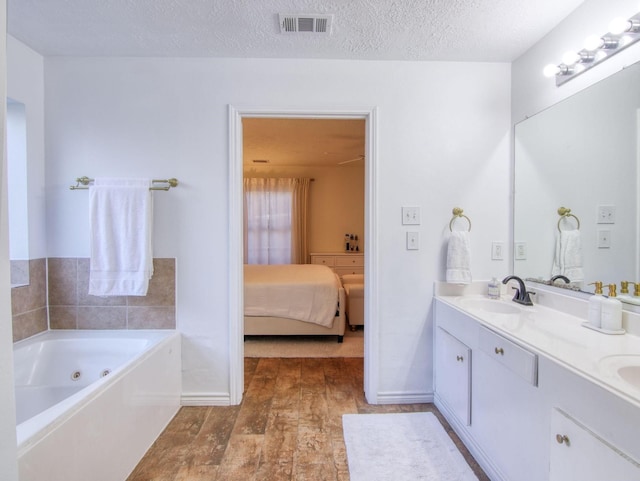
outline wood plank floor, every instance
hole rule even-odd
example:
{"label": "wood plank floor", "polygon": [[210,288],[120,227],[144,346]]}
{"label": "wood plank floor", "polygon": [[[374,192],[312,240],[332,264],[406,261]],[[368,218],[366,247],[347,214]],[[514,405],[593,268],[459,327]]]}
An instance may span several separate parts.
{"label": "wood plank floor", "polygon": [[219,407],[182,407],[126,481],[306,481],[347,481],[349,476],[341,419],[342,413],[434,412],[481,481],[489,481],[433,404],[370,405],[365,401],[363,390],[363,358],[245,358],[245,395],[241,406]]}

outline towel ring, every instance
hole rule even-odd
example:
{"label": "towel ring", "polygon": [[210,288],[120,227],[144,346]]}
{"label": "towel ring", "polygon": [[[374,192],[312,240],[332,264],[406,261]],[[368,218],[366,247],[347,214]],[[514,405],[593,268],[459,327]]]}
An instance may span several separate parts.
{"label": "towel ring", "polygon": [[568,217],[572,217],[576,220],[577,226],[577,230],[581,229],[580,228],[580,221],[578,217],[571,213],[571,209],[569,208],[561,207],[559,208],[558,208],[557,212],[560,216],[560,218],[557,225],[558,231],[562,231],[561,227],[560,226],[562,220]]}
{"label": "towel ring", "polygon": [[471,229],[471,222],[468,216],[464,215],[463,213],[463,209],[458,207],[454,207],[452,211],[453,215],[452,219],[450,221],[449,225],[450,231],[453,231],[452,226],[453,226],[453,222],[458,218],[465,218],[467,221],[469,225],[468,231],[472,230]]}

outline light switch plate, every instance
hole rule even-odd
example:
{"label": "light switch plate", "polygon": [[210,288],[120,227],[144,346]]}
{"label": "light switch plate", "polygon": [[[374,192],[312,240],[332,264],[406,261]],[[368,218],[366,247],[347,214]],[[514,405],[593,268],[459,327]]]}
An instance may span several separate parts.
{"label": "light switch plate", "polygon": [[516,242],[514,245],[514,254],[515,260],[526,260],[527,256],[527,249],[526,242]]}
{"label": "light switch plate", "polygon": [[597,247],[600,248],[610,248],[611,246],[611,231],[607,229],[601,229],[603,230],[598,230],[597,235],[598,233],[598,238],[597,236],[598,242]]}
{"label": "light switch plate", "polygon": [[407,250],[418,250],[419,248],[419,233],[417,232],[407,232],[406,234]]}
{"label": "light switch plate", "polygon": [[597,224],[615,224],[615,210],[616,210],[614,205],[598,205],[598,215]]}
{"label": "light switch plate", "polygon": [[492,254],[491,256],[492,260],[504,260],[504,243],[502,242],[493,242],[492,245]]}
{"label": "light switch plate", "polygon": [[402,225],[420,225],[420,207],[412,207],[406,206],[402,208]]}

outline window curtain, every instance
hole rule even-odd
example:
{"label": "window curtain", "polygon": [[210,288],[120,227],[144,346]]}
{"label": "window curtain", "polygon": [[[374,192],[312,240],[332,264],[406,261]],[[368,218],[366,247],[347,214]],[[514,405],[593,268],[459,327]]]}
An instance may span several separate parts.
{"label": "window curtain", "polygon": [[244,262],[250,264],[276,264],[305,263],[308,255],[307,238],[307,222],[309,179],[275,178],[244,178]]}

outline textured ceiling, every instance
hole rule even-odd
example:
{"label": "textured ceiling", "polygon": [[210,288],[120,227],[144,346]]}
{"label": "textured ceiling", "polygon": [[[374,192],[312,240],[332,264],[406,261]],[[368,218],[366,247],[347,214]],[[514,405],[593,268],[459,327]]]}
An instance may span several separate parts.
{"label": "textured ceiling", "polygon": [[362,160],[365,144],[365,120],[350,120],[273,118],[244,118],[243,123],[243,158],[245,169],[250,169],[255,166],[262,166],[266,164],[254,164],[253,159],[270,160],[268,166],[294,166],[298,165],[313,166],[364,165]]}
{"label": "textured ceiling", "polygon": [[[8,0],[8,32],[44,56],[129,56],[298,58],[478,61],[512,61],[526,51],[580,4],[583,0]],[[332,36],[308,34],[296,35],[280,35],[277,14],[334,14]]]}

